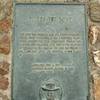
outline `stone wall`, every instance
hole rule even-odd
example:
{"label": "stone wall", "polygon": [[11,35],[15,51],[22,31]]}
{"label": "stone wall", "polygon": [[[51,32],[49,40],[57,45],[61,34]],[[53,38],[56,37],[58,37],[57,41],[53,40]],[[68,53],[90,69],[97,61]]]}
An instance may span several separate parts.
{"label": "stone wall", "polygon": [[[89,53],[89,61],[90,81],[90,100],[100,100],[100,0],[15,0],[18,2],[52,2],[85,2],[87,4],[88,8],[88,13],[87,11],[88,17],[88,29],[89,43],[88,47]],[[12,35],[13,19],[12,15],[13,7],[13,0],[0,0],[0,100],[10,100],[11,98],[11,63],[12,59],[11,58],[12,47],[11,49],[12,42]]]}

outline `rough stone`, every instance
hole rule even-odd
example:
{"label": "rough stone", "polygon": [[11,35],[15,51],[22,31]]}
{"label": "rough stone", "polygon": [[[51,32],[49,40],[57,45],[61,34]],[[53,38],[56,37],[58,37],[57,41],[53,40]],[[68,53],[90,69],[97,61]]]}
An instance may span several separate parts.
{"label": "rough stone", "polygon": [[91,24],[89,34],[89,38],[90,44],[94,46],[96,49],[100,50],[100,26],[92,25]]}
{"label": "rough stone", "polygon": [[1,76],[0,79],[0,89],[2,90],[6,90],[7,89],[9,84],[8,80],[9,79]]}
{"label": "rough stone", "polygon": [[0,23],[0,33],[9,33],[9,31],[11,27],[11,19],[3,19],[5,20],[1,20]]}
{"label": "rough stone", "polygon": [[3,61],[1,62],[0,63],[0,75],[5,75],[9,73],[9,65],[11,64],[7,63],[9,62]]}
{"label": "rough stone", "polygon": [[7,16],[11,16],[12,12],[12,7],[13,5],[12,0],[7,0],[6,4],[5,2],[5,7],[7,15]]}
{"label": "rough stone", "polygon": [[0,20],[2,20],[6,18],[7,16],[11,15],[12,9],[12,4],[11,0],[0,0]]}
{"label": "rough stone", "polygon": [[5,96],[4,94],[0,92],[0,100],[9,100],[6,94]]}
{"label": "rough stone", "polygon": [[7,54],[9,54],[10,50],[10,38],[9,34],[3,34],[0,39],[0,53]]}
{"label": "rough stone", "polygon": [[100,100],[100,78],[98,78],[94,80],[94,92],[95,100]]}
{"label": "rough stone", "polygon": [[95,2],[91,2],[90,5],[90,14],[91,18],[93,21],[100,22],[100,4],[99,0]]}
{"label": "rough stone", "polygon": [[4,19],[6,15],[6,14],[3,8],[4,7],[1,1],[3,0],[1,0],[0,3],[0,20]]}
{"label": "rough stone", "polygon": [[100,67],[100,27],[95,25],[91,25],[93,26],[90,26],[89,36],[90,44],[92,45],[92,49],[90,50],[92,50],[93,58],[95,60],[93,60],[96,65],[96,66]]}
{"label": "rough stone", "polygon": [[96,51],[93,52],[94,56],[94,61],[96,65],[96,66],[100,68],[100,50]]}

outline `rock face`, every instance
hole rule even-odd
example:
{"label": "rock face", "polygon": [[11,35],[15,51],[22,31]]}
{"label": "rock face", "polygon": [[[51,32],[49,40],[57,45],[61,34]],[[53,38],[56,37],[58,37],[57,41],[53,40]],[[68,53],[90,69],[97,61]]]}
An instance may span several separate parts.
{"label": "rock face", "polygon": [[9,100],[7,96],[8,95],[5,95],[0,92],[0,100]]}
{"label": "rock face", "polygon": [[1,62],[0,63],[0,75],[3,75],[1,76],[8,74],[9,72],[9,65],[11,64],[7,63],[9,62],[3,61]]}
{"label": "rock face", "polygon": [[100,22],[100,2],[91,2],[90,5],[90,15],[92,20],[98,22]]}
{"label": "rock face", "polygon": [[0,78],[0,89],[2,90],[6,90],[7,89],[9,84],[8,79],[9,78],[1,77]]}
{"label": "rock face", "polygon": [[6,15],[5,10],[4,12],[2,1],[1,3],[2,0],[0,2],[0,20],[4,19]]}
{"label": "rock face", "polygon": [[89,35],[89,40],[91,47],[90,51],[91,51],[92,54],[90,55],[93,60],[92,59],[91,66],[93,70],[91,70],[91,71],[93,78],[94,84],[93,85],[93,89],[94,93],[93,91],[94,94],[93,95],[95,99],[96,100],[100,100],[100,26],[98,25],[92,25],[90,26]]}
{"label": "rock face", "polygon": [[11,0],[0,0],[0,21],[5,19],[6,17],[11,15],[11,10],[12,12],[11,8],[12,10],[12,4]]}
{"label": "rock face", "polygon": [[3,34],[2,36],[1,34],[0,41],[0,53],[7,54],[5,55],[9,54],[10,50],[10,36],[7,34]]}
{"label": "rock face", "polygon": [[8,33],[11,27],[11,19],[3,19],[5,20],[1,20],[0,23],[0,32],[3,33]]}
{"label": "rock face", "polygon": [[9,88],[8,90],[9,86],[9,81],[10,83],[9,78],[10,80],[9,73],[9,68],[10,64],[8,63],[8,59],[10,62],[10,37],[11,29],[12,21],[11,17],[12,11],[12,0],[0,0],[0,100],[10,100],[7,98],[10,98],[10,94],[8,97],[8,95],[10,92]]}
{"label": "rock face", "polygon": [[90,44],[92,45],[92,49],[93,59],[96,66],[100,68],[100,26],[92,25],[91,27],[90,25],[90,29],[89,36]]}
{"label": "rock face", "polygon": [[100,78],[99,78],[95,80],[94,81],[94,88],[95,100],[100,100]]}

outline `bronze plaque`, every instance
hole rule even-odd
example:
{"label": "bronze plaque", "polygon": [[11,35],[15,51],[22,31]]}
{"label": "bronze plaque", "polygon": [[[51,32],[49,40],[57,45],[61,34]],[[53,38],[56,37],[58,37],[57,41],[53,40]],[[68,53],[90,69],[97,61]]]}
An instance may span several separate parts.
{"label": "bronze plaque", "polygon": [[83,4],[15,4],[14,17],[14,28],[13,41],[14,39],[13,46],[13,80],[12,99],[15,100],[87,100],[88,94],[88,66],[87,61],[88,63],[87,50],[87,36],[88,38],[87,29],[87,25],[86,12],[85,5]]}

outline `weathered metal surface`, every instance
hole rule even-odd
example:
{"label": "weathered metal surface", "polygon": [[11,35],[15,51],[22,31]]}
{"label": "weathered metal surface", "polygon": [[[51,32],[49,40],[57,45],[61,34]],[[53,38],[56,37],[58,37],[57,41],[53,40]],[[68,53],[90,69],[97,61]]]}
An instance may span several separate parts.
{"label": "weathered metal surface", "polygon": [[87,100],[88,92],[88,80],[87,49],[87,28],[86,30],[87,25],[86,16],[85,5],[61,4],[27,4],[16,4],[15,7],[14,31],[13,40],[13,74],[12,76],[13,80],[12,91],[12,96],[13,100],[68,100]]}

